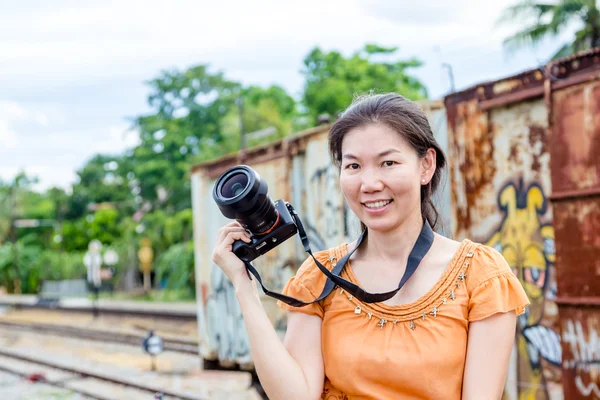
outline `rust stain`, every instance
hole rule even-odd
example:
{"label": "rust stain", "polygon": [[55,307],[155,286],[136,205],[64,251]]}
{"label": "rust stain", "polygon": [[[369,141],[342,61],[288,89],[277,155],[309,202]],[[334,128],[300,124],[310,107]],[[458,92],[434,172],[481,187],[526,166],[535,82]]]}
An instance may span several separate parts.
{"label": "rust stain", "polygon": [[554,94],[554,134],[552,138],[552,177],[555,192],[589,189],[600,186],[600,139],[600,85],[596,83],[578,85],[562,90]]}
{"label": "rust stain", "polygon": [[[531,166],[531,169],[537,172],[539,172],[541,168],[540,157],[548,152],[548,133],[547,129],[541,126],[537,125],[530,125],[529,128],[529,143],[533,159]],[[539,152],[534,150],[539,146]]]}
{"label": "rust stain", "polygon": [[519,162],[519,143],[515,141],[513,141],[510,146],[509,156],[508,159],[511,163],[516,164],[520,163]]}
{"label": "rust stain", "polygon": [[522,87],[525,82],[526,78],[524,80],[516,79],[501,81],[493,85],[493,93],[497,95],[500,94],[513,91]]}
{"label": "rust stain", "polygon": [[[486,113],[480,110],[476,100],[457,104],[454,110],[448,113],[452,119],[450,125],[454,133],[451,138],[452,147],[455,157],[451,160],[452,168],[456,169],[463,186],[453,181],[451,190],[451,194],[457,218],[456,232],[460,235],[469,233],[472,222],[472,210],[482,198],[482,191],[491,184],[496,173],[496,167],[494,159],[494,131]],[[460,199],[463,198],[461,191],[464,191],[465,204],[461,204]]]}
{"label": "rust stain", "polygon": [[561,297],[587,297],[600,296],[600,207],[598,207],[598,198],[591,198],[572,201],[558,202],[554,204],[554,220],[556,239],[557,267],[558,277],[557,275],[558,291]]}
{"label": "rust stain", "polygon": [[537,69],[534,73],[534,76],[535,80],[539,81],[543,79],[543,73],[538,70]]}

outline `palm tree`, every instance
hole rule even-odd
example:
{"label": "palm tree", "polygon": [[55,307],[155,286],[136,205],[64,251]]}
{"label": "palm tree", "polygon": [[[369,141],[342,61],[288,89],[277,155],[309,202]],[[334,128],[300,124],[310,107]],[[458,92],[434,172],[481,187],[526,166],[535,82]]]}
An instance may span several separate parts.
{"label": "palm tree", "polygon": [[550,3],[537,2],[533,0],[521,0],[520,2],[505,9],[499,20],[500,23],[511,22],[517,18],[529,20],[531,24],[522,30],[504,40],[505,49],[512,50],[527,45],[535,46],[545,38],[551,36],[556,36],[571,23],[577,21],[581,24],[572,42],[564,44],[551,59],[555,59],[566,56],[600,45],[600,13],[595,0],[560,0]]}

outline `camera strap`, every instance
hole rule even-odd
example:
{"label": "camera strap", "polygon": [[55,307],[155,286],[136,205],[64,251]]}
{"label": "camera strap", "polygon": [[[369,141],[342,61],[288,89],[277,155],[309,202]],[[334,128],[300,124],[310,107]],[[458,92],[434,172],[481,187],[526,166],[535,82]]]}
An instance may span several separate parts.
{"label": "camera strap", "polygon": [[323,290],[319,297],[313,301],[309,302],[304,302],[295,298],[278,293],[272,292],[265,288],[258,272],[249,262],[244,261],[250,279],[250,273],[256,277],[266,295],[274,298],[294,307],[302,307],[322,300],[326,297],[335,289],[336,285],[342,288],[363,303],[371,303],[382,302],[391,298],[398,292],[413,274],[416,270],[423,258],[430,249],[434,239],[434,232],[426,219],[419,236],[414,246],[409,255],[406,269],[397,289],[389,292],[381,293],[370,293],[349,281],[339,276],[342,270],[352,255],[362,242],[366,234],[366,229],[360,236],[354,249],[337,262],[331,271],[321,264],[314,256],[311,250],[308,238],[299,217],[293,208],[290,205],[289,209],[297,225],[299,235],[305,250],[313,259],[320,271],[328,277]]}

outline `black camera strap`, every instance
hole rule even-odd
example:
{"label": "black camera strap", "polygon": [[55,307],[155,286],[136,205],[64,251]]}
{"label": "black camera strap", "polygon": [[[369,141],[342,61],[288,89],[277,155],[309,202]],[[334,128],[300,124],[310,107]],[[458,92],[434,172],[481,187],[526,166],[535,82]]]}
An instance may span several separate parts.
{"label": "black camera strap", "polygon": [[321,295],[313,301],[309,302],[304,302],[295,298],[278,293],[272,292],[265,288],[258,272],[248,261],[244,261],[247,270],[248,276],[251,280],[250,273],[254,275],[260,284],[265,294],[294,307],[302,307],[322,300],[326,297],[334,290],[336,285],[342,288],[363,303],[371,303],[382,302],[391,298],[398,292],[413,274],[416,270],[423,258],[430,249],[434,239],[434,232],[426,219],[419,236],[414,246],[409,255],[406,269],[397,289],[384,293],[368,293],[353,283],[339,276],[342,270],[354,252],[360,245],[364,238],[366,231],[361,234],[354,249],[337,262],[331,272],[315,258],[311,250],[308,238],[299,217],[293,208],[288,207],[297,225],[299,234],[305,250],[313,259],[320,271],[328,277]]}

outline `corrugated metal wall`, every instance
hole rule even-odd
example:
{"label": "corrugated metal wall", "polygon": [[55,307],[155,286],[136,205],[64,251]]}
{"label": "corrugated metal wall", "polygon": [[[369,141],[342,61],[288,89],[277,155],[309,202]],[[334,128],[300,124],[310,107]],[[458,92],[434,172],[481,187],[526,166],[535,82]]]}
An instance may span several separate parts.
{"label": "corrugated metal wall", "polygon": [[564,393],[566,398],[587,398],[600,399],[600,167],[600,83],[597,65],[599,53],[592,53],[585,56],[573,58],[552,66],[556,71],[556,80],[549,89],[548,97],[552,111],[552,134],[550,142],[552,157],[552,169],[554,220],[556,235],[558,298],[561,319]]}
{"label": "corrugated metal wall", "polygon": [[600,281],[600,210],[598,198],[600,183],[599,85],[596,81],[600,71],[598,52],[592,51],[505,79],[480,85],[445,98],[449,124],[452,206],[456,240],[468,237],[497,248],[504,256],[521,282],[531,302],[526,314],[519,318],[516,344],[505,395],[509,399],[598,399],[600,344],[598,340]]}
{"label": "corrugated metal wall", "polygon": [[[228,168],[238,164],[247,164],[254,168],[269,185],[269,194],[273,200],[282,199],[290,202],[298,212],[309,238],[313,251],[334,247],[342,242],[354,240],[359,232],[359,222],[348,209],[339,188],[337,169],[331,164],[328,152],[327,137],[329,126],[324,126],[288,138],[265,147],[195,166],[192,172],[192,192],[195,239],[195,256],[197,292],[199,331],[201,356],[208,360],[218,360],[221,365],[228,366],[239,364],[247,369],[252,367],[248,341],[241,314],[232,286],[222,272],[211,260],[212,249],[215,243],[217,230],[230,221],[223,217],[212,199],[212,190],[217,177]],[[279,292],[307,256],[299,239],[295,236],[254,262],[268,288]],[[441,102],[422,102],[421,105],[429,117],[432,128],[442,148],[447,151],[447,138],[445,110]],[[445,184],[435,201],[442,217],[442,233],[451,232],[449,180],[445,178]],[[265,296],[262,300],[268,315],[282,338],[286,327],[285,313],[277,307],[274,300]]]}

